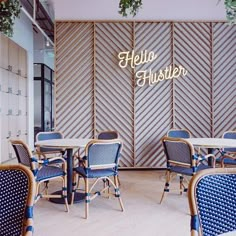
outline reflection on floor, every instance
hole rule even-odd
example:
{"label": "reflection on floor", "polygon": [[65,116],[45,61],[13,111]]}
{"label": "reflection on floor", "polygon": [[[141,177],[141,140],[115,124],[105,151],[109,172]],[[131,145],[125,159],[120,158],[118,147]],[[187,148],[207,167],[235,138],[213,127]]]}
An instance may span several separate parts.
{"label": "reflection on floor", "polygon": [[[150,170],[152,171],[120,171],[121,192],[125,208],[125,212],[121,212],[118,200],[114,198],[109,199],[101,197],[96,198],[90,205],[90,216],[88,220],[84,220],[84,203],[75,204],[70,207],[70,213],[64,212],[64,206],[55,204],[43,199],[37,202],[34,213],[35,227],[35,231],[34,236],[79,236],[77,235],[89,236],[93,235],[100,236],[129,236],[186,236],[190,235],[190,218],[188,204],[187,194],[179,195],[178,187],[178,178],[174,178],[171,188],[171,192],[167,194],[161,205],[159,203],[164,185],[164,171]],[[53,188],[56,188],[57,183],[53,183]]]}

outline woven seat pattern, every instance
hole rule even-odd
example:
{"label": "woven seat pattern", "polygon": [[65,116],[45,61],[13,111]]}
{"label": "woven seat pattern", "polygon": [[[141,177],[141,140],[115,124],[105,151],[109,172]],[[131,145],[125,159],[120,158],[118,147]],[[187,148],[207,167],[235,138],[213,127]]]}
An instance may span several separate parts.
{"label": "woven seat pattern", "polygon": [[63,170],[61,168],[53,166],[45,166],[40,169],[39,170],[36,176],[37,177],[36,179],[37,181],[41,181],[46,179],[55,177],[59,176],[63,176],[64,174]]}
{"label": "woven seat pattern", "polygon": [[223,174],[221,175],[212,175],[206,176],[200,180],[197,186],[196,190],[196,194],[197,208],[204,236],[210,236],[222,234],[231,231],[236,230],[236,174],[232,174],[228,175]]}
{"label": "woven seat pattern", "polygon": [[0,212],[0,235],[5,236],[18,236],[22,235],[23,227],[23,221],[25,213],[26,208],[26,204],[28,192],[28,188],[29,182],[27,176],[18,170],[0,170],[0,207],[1,205]]}

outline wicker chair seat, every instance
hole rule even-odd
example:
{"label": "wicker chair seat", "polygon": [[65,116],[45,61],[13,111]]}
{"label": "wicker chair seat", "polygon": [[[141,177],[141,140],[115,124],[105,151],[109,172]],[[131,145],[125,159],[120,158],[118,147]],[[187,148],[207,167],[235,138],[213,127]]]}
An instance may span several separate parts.
{"label": "wicker chair seat", "polygon": [[64,171],[61,168],[53,166],[46,166],[42,167],[37,173],[37,176],[36,181],[40,181],[50,178],[50,179],[54,177],[63,176],[65,175]]}
{"label": "wicker chair seat", "polygon": [[[174,167],[170,167],[170,169],[173,173],[174,172],[185,175],[190,176],[192,176],[194,173],[192,168],[188,168],[179,166],[172,166]],[[206,169],[213,168],[211,167],[203,164],[199,164],[201,165],[198,165],[197,169],[198,171]]]}
{"label": "wicker chair seat", "polygon": [[236,230],[236,197],[236,172],[234,168],[229,168],[229,170],[221,168],[216,168],[218,169],[206,170],[201,172],[192,179],[190,183],[189,200],[191,215],[192,217],[191,221],[191,225],[192,233],[197,232],[199,233],[191,235],[201,235],[208,236],[219,235]]}
{"label": "wicker chair seat", "polygon": [[95,170],[87,169],[87,174],[85,168],[83,167],[78,167],[73,170],[75,171],[82,176],[88,178],[99,178],[105,176],[115,176],[117,172],[113,169],[97,169]]}

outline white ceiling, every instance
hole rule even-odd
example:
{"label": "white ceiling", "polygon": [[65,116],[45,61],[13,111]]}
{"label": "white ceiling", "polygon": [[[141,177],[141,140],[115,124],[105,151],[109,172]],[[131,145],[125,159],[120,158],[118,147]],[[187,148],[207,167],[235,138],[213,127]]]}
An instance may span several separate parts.
{"label": "white ceiling", "polygon": [[118,14],[118,10],[119,0],[51,0],[47,0],[53,7],[55,11],[55,19],[58,20],[165,20],[184,21],[193,20],[214,21],[225,20],[225,15],[224,0],[143,0],[143,6],[140,10],[136,17],[131,17],[125,18]]}

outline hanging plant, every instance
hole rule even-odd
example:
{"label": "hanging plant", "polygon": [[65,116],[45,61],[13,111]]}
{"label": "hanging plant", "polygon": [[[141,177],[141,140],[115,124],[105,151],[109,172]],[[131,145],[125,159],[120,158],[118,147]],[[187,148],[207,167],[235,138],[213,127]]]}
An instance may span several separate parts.
{"label": "hanging plant", "polygon": [[226,17],[228,21],[232,24],[236,24],[236,0],[225,0],[224,5],[225,3],[226,13]]}
{"label": "hanging plant", "polygon": [[14,36],[13,35],[13,27],[15,19],[17,16],[19,19],[20,10],[21,6],[19,0],[0,0],[0,32],[1,32],[7,36],[10,37]]}
{"label": "hanging plant", "polygon": [[122,16],[126,17],[129,14],[135,16],[137,13],[139,9],[142,5],[142,0],[120,0],[119,5],[119,10],[120,8],[119,12]]}

